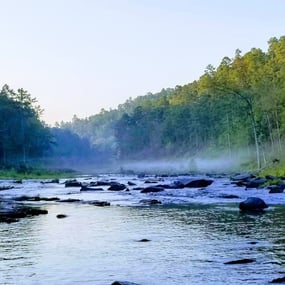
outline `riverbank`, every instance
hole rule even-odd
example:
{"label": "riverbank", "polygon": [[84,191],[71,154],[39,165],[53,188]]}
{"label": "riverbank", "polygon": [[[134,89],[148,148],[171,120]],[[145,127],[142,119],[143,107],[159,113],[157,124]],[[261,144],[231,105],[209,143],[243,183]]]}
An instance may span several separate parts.
{"label": "riverbank", "polygon": [[80,174],[79,172],[72,169],[50,169],[46,168],[34,167],[21,166],[19,167],[0,168],[0,179],[38,179],[36,178],[43,179],[52,179],[58,178],[56,179],[64,178],[73,177]]}

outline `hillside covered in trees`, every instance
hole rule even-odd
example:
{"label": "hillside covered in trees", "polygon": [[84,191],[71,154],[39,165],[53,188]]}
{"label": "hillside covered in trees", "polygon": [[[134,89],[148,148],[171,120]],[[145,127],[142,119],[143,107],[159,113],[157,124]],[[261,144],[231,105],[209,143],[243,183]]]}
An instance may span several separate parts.
{"label": "hillside covered in trees", "polygon": [[241,156],[243,162],[255,169],[263,169],[274,162],[284,161],[285,107],[285,36],[278,38],[271,38],[268,42],[268,51],[254,48],[244,54],[238,49],[232,58],[224,57],[218,67],[209,65],[199,79],[183,86],[164,89],[155,94],[149,93],[134,99],[130,98],[116,109],[107,111],[103,110],[98,114],[81,120],[75,116],[71,122],[61,123],[55,128],[49,128],[40,119],[41,109],[35,105],[36,100],[21,88],[16,92],[5,85],[0,92],[0,131],[1,135],[0,150],[0,166],[16,163],[25,163],[40,159],[50,164],[54,163],[73,166],[70,162],[91,162],[100,166],[114,162],[180,158],[192,160],[201,157],[223,157],[236,159]]}
{"label": "hillside covered in trees", "polygon": [[197,80],[186,85],[163,90],[156,94],[149,94],[128,100],[115,110],[106,111],[102,110],[100,114],[84,119],[79,119],[75,117],[71,123],[62,124],[61,128],[67,128],[83,137],[90,139],[91,143],[107,154],[112,154],[118,158],[126,160],[132,159],[136,160],[149,158],[153,159],[169,157],[194,157],[203,155],[217,155],[222,153],[229,157],[239,153],[248,157],[250,162],[254,162],[254,168],[259,169],[282,158],[283,144],[285,129],[285,35],[280,38],[271,38],[268,42],[268,51],[263,51],[255,47],[243,54],[237,49],[233,58],[224,57],[218,67],[209,65],[202,76]]}

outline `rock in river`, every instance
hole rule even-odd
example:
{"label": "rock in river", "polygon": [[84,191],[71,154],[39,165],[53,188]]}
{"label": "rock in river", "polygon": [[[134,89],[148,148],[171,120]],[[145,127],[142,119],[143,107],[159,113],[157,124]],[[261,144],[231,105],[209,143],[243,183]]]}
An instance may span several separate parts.
{"label": "rock in river", "polygon": [[109,188],[108,189],[108,190],[117,191],[125,190],[126,189],[126,185],[116,182],[111,182],[111,184]]}
{"label": "rock in river", "polygon": [[16,222],[19,220],[17,219],[24,218],[30,216],[36,216],[49,213],[47,212],[49,211],[41,209],[30,207],[10,207],[12,208],[2,209],[1,208],[0,215],[0,222],[5,222],[7,223]]}
{"label": "rock in river", "polygon": [[151,187],[147,187],[142,190],[141,189],[141,193],[146,193],[159,192],[164,191],[164,188],[155,186],[149,186]]}
{"label": "rock in river", "polygon": [[224,263],[224,264],[229,265],[240,264],[244,264],[251,263],[255,261],[255,259],[242,259],[238,260],[230,261]]}
{"label": "rock in river", "polygon": [[285,276],[283,277],[277,278],[272,280],[270,283],[285,283]]}
{"label": "rock in river", "polygon": [[271,194],[278,193],[283,193],[284,189],[285,184],[284,186],[283,184],[281,185],[271,185],[267,187],[269,189],[269,193]]}
{"label": "rock in river", "polygon": [[261,211],[268,207],[268,205],[261,199],[257,197],[249,197],[244,201],[239,204],[239,207],[241,211]]}
{"label": "rock in river", "polygon": [[80,182],[75,179],[71,179],[73,180],[69,180],[65,181],[65,187],[80,187],[82,186],[81,182]]}
{"label": "rock in river", "polygon": [[[206,187],[212,184],[213,182],[213,180],[209,179],[191,179],[185,178],[187,179],[180,179],[176,182],[175,182],[178,186],[178,182],[181,186],[182,183],[184,187],[189,188],[201,188]],[[179,188],[181,188],[180,186]]]}

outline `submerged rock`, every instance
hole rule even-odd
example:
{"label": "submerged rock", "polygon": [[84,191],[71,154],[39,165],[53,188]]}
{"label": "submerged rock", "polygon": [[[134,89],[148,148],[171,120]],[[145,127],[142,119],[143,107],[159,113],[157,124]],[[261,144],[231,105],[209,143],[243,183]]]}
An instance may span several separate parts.
{"label": "submerged rock", "polygon": [[41,181],[42,184],[53,184],[51,183],[58,184],[59,183],[59,179],[57,178],[54,179]]}
{"label": "submerged rock", "polygon": [[105,201],[99,201],[95,200],[97,201],[88,201],[85,203],[92,205],[101,207],[110,206],[111,204],[109,202]]}
{"label": "submerged rock", "polygon": [[150,242],[150,240],[145,238],[143,239],[137,241],[139,242]]}
{"label": "submerged rock", "polygon": [[111,182],[107,181],[97,181],[95,182],[90,182],[90,184],[88,185],[93,186],[110,186],[111,184]]}
{"label": "submerged rock", "polygon": [[262,211],[266,208],[268,208],[268,205],[261,199],[257,197],[249,197],[244,201],[239,204],[239,207],[241,211]]}
{"label": "submerged rock", "polygon": [[163,187],[165,189],[180,189],[184,188],[184,184],[180,181],[177,180],[170,184],[160,184],[155,186],[159,187]]}
{"label": "submerged rock", "polygon": [[91,187],[87,185],[82,185],[80,191],[103,191],[104,189],[103,188]]}
{"label": "submerged rock", "polygon": [[33,202],[32,201],[36,202],[41,201],[57,201],[61,200],[57,197],[47,197],[31,196],[24,196],[26,195],[15,198],[16,201],[29,201]]}
{"label": "submerged rock", "polygon": [[67,215],[63,214],[59,214],[56,216],[58,219],[62,219],[67,217]]}
{"label": "submerged rock", "polygon": [[2,185],[4,186],[0,186],[0,191],[13,189],[15,187],[11,185]]}
{"label": "submerged rock", "polygon": [[151,205],[162,204],[162,202],[156,199],[144,199],[140,201],[140,203],[148,205]]}
{"label": "submerged rock", "polygon": [[255,262],[255,259],[241,259],[239,260],[230,261],[223,263],[227,265],[240,264],[245,264]]}
{"label": "submerged rock", "polygon": [[56,202],[60,202],[67,203],[82,202],[80,201],[82,200],[73,198],[69,198],[67,199],[63,199]]}
{"label": "submerged rock", "polygon": [[111,284],[112,285],[141,285],[136,283],[126,281],[116,281]]}
{"label": "submerged rock", "polygon": [[226,199],[234,199],[239,198],[239,196],[232,194],[222,194],[218,197]]}

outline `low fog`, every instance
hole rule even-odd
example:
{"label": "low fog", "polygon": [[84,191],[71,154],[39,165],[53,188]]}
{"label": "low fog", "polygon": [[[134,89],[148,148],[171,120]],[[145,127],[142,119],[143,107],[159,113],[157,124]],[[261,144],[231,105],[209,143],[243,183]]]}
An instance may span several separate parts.
{"label": "low fog", "polygon": [[233,155],[225,155],[221,154],[220,156],[211,158],[212,157],[207,158],[203,156],[198,156],[186,158],[168,159],[151,160],[131,161],[121,163],[121,171],[132,171],[136,173],[142,172],[149,173],[204,173],[230,173],[241,170],[245,164],[247,164],[250,160],[248,154],[246,156],[244,151],[240,151]]}

